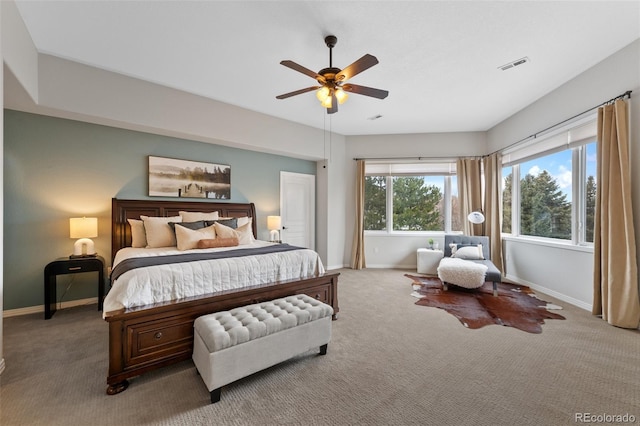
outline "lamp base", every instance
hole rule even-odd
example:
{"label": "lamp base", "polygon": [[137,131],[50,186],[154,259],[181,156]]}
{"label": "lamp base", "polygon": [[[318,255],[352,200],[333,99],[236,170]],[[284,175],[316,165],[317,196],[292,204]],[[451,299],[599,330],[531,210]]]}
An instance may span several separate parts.
{"label": "lamp base", "polygon": [[94,247],[94,243],[91,239],[87,238],[82,238],[77,240],[74,244],[74,252],[72,256],[79,257],[91,257],[96,256],[95,248]]}
{"label": "lamp base", "polygon": [[270,242],[281,242],[280,239],[278,230],[271,230],[270,233]]}
{"label": "lamp base", "polygon": [[85,254],[77,255],[73,254],[69,255],[69,259],[84,258],[92,258],[97,257],[97,253],[93,253],[95,254]]}

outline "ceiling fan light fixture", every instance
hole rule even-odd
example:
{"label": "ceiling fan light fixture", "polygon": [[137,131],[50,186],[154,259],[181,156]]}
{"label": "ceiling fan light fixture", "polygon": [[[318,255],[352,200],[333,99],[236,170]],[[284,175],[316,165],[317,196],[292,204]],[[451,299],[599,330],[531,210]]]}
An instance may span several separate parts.
{"label": "ceiling fan light fixture", "polygon": [[377,64],[378,60],[374,55],[366,54],[354,62],[343,69],[333,67],[332,58],[332,48],[337,44],[337,37],[330,35],[325,38],[325,43],[329,49],[329,67],[324,68],[317,72],[313,71],[290,60],[282,60],[280,64],[315,79],[321,86],[313,86],[276,96],[277,99],[286,99],[290,97],[313,91],[316,91],[316,97],[320,101],[322,106],[327,109],[327,114],[333,114],[338,112],[338,104],[342,104],[347,100],[348,96],[347,92],[354,93],[379,99],[385,99],[388,95],[388,91],[349,83],[344,85],[346,81]]}
{"label": "ceiling fan light fixture", "polygon": [[325,99],[321,101],[321,105],[325,108],[329,109],[332,108],[332,97],[330,93],[331,92],[329,89],[329,94]]}
{"label": "ceiling fan light fixture", "polygon": [[330,89],[326,86],[324,86],[317,90],[316,95],[317,99],[321,102],[325,101],[327,97],[330,97]]}
{"label": "ceiling fan light fixture", "polygon": [[335,91],[335,95],[337,99],[339,104],[343,104],[348,98],[348,94],[341,88],[337,88]]}

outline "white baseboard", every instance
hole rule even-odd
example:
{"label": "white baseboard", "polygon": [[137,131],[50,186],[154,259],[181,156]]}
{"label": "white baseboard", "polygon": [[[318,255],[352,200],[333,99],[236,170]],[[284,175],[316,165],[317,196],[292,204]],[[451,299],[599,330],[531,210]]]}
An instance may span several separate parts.
{"label": "white baseboard", "polygon": [[556,298],[588,311],[591,312],[592,308],[592,305],[547,288],[527,281],[513,276],[506,275],[504,279],[517,284],[525,285],[535,290],[537,290]]}
{"label": "white baseboard", "polygon": [[[5,318],[24,315],[38,313],[44,313],[44,304],[36,306],[6,310],[3,311],[3,318]],[[78,306],[90,304],[98,304],[98,297],[82,299],[64,302],[61,302],[59,307],[57,308],[58,310]]]}
{"label": "white baseboard", "polygon": [[351,266],[347,265],[330,265],[326,267],[326,270],[334,270],[339,269],[348,268]]}
{"label": "white baseboard", "polygon": [[370,265],[372,264],[367,264],[366,267],[368,269],[395,269],[408,270],[412,270],[416,271],[417,269],[417,264],[404,265],[400,264],[376,264]]}

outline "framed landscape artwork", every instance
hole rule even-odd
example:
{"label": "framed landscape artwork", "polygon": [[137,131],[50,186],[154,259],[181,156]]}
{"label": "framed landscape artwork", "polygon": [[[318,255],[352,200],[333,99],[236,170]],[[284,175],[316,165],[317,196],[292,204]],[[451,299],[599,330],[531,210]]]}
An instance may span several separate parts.
{"label": "framed landscape artwork", "polygon": [[193,198],[205,198],[225,200],[229,200],[231,195],[230,174],[230,165],[225,165],[159,157],[149,156],[149,196]]}

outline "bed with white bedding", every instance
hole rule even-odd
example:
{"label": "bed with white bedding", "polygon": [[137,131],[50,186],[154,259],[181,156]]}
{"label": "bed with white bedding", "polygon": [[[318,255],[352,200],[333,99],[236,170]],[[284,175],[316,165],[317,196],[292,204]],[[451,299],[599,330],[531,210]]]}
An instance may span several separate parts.
{"label": "bed with white bedding", "polygon": [[232,256],[256,248],[267,248],[277,244],[263,241],[255,240],[250,243],[239,246],[202,249],[194,249],[181,251],[174,247],[152,248],[122,248],[116,255],[112,267],[114,271],[127,260],[135,258],[143,258],[173,256],[179,257],[194,253],[230,253],[228,257],[145,266],[127,270],[112,281],[112,286],[104,302],[104,312],[136,307],[241,288],[250,285],[258,285],[317,276],[325,272],[322,262],[317,252],[309,249],[298,249],[271,253],[266,251],[262,254]]}
{"label": "bed with white bedding", "polygon": [[[112,285],[104,301],[104,318],[109,324],[109,369],[107,394],[116,394],[126,389],[129,378],[160,367],[190,358],[193,344],[193,320],[205,314],[300,293],[307,294],[333,306],[335,320],[338,311],[337,294],[337,273],[326,273],[319,255],[312,250],[256,240],[255,206],[251,203],[224,203],[140,200],[122,200],[113,198],[112,203]],[[239,218],[250,234],[248,238],[241,237],[238,245],[210,248],[184,248],[179,241],[172,246],[146,248],[136,242],[137,223],[142,217],[163,218],[177,217],[183,211],[217,213],[220,218]],[[206,229],[189,232],[206,232]]]}

